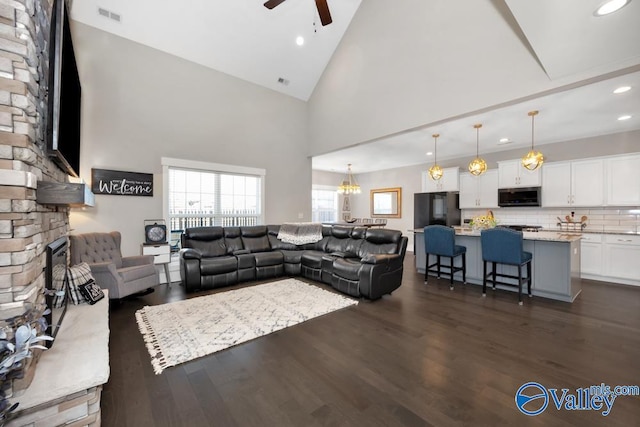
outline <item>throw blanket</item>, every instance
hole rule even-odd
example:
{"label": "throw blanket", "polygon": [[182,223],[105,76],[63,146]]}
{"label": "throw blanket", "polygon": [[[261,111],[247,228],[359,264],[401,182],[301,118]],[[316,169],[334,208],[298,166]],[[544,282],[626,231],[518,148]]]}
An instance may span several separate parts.
{"label": "throw blanket", "polygon": [[285,223],[281,225],[277,238],[284,242],[299,245],[318,242],[322,239],[322,223]]}

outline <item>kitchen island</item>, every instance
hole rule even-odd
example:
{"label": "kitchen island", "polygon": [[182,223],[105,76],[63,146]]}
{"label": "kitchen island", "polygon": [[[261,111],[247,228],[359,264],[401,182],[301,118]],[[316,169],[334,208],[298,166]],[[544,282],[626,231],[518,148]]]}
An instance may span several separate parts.
{"label": "kitchen island", "polygon": [[[580,234],[546,231],[539,232],[523,232],[524,250],[533,253],[532,268],[532,295],[568,302],[572,302],[581,293],[580,268],[580,242],[581,238]],[[467,282],[476,285],[482,285],[483,279],[483,266],[480,236],[480,232],[465,228],[458,228],[454,227],[456,231],[455,244],[467,247],[466,262],[467,266],[466,273]],[[416,265],[417,272],[424,274],[426,265],[423,229],[414,229]],[[502,265],[498,265],[498,272],[517,275],[517,267]],[[512,291],[518,291],[515,287],[497,285],[497,288]],[[461,264],[461,257],[457,257],[455,266]],[[461,280],[461,274],[457,274],[455,280]]]}

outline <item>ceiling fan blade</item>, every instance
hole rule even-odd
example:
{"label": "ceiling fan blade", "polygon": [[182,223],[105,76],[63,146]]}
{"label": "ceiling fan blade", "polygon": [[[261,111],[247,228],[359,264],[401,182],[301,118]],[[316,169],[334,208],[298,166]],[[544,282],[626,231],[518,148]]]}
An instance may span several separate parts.
{"label": "ceiling fan blade", "polygon": [[286,0],[269,0],[264,3],[264,6],[269,9],[272,9],[284,2]]}
{"label": "ceiling fan blade", "polygon": [[322,25],[325,26],[332,23],[332,20],[330,12],[328,7],[327,0],[315,0],[317,8],[320,18]]}

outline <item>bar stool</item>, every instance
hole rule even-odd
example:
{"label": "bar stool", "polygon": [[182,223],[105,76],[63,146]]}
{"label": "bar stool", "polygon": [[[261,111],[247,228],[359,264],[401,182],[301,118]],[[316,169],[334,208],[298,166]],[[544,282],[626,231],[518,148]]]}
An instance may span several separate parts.
{"label": "bar stool", "polygon": [[[481,242],[483,262],[483,297],[486,297],[486,289],[487,281],[491,282],[495,291],[496,284],[512,286],[516,286],[514,283],[500,282],[496,278],[501,277],[513,279],[517,279],[519,305],[523,305],[522,298],[522,286],[525,281],[527,284],[529,297],[531,297],[531,283],[532,277],[531,272],[532,254],[523,250],[523,236],[522,232],[500,227],[481,231]],[[517,266],[518,270],[517,276],[497,272],[496,268],[497,264],[503,264]],[[526,265],[527,269],[527,277],[522,277],[522,267]],[[487,262],[492,263],[492,271],[487,274]]]}
{"label": "bar stool", "polygon": [[[429,272],[436,272],[439,279],[443,275],[449,275],[450,279],[450,289],[453,290],[453,282],[455,273],[461,270],[463,283],[466,283],[466,246],[455,245],[455,232],[453,228],[441,225],[429,225],[424,228],[424,234],[426,258],[425,277],[425,285],[427,282]],[[462,256],[462,267],[454,267],[454,259],[458,256]],[[447,257],[451,260],[449,265],[441,264],[441,257]],[[429,265],[429,255],[436,255],[436,263]],[[448,269],[448,271],[441,271],[442,268]]]}

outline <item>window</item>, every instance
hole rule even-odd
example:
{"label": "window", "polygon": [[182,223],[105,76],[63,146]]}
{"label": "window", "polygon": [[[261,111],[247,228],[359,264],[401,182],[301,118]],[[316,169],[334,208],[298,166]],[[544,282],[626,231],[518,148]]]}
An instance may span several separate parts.
{"label": "window", "polygon": [[247,168],[163,158],[165,182],[165,216],[168,220],[172,230],[183,230],[190,227],[209,226],[242,226],[263,224],[263,183],[264,171]]}
{"label": "window", "polygon": [[312,190],[312,222],[336,222],[338,217],[338,195],[336,189],[328,189],[314,186]]}

